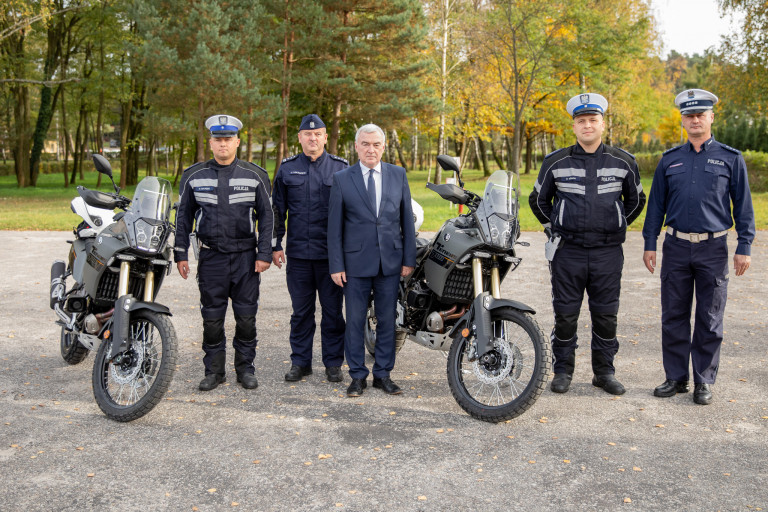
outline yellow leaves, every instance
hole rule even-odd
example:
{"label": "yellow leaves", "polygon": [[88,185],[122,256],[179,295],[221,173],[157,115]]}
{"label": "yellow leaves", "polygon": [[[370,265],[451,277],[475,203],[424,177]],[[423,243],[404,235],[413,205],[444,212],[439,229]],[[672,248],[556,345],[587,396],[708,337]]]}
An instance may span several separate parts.
{"label": "yellow leaves", "polygon": [[422,495],[423,496],[419,496],[416,498],[420,501],[426,501],[427,499],[427,497]]}
{"label": "yellow leaves", "polygon": [[88,473],[86,476],[89,478],[93,478],[95,475],[95,473]]}
{"label": "yellow leaves", "polygon": [[209,488],[207,491],[208,493],[213,494],[217,492],[217,489],[215,488]]}
{"label": "yellow leaves", "polygon": [[546,417],[541,417],[538,421],[541,423],[546,423],[548,422],[548,418]]}
{"label": "yellow leaves", "polygon": [[642,472],[642,469],[640,467],[634,466],[633,469],[633,471],[640,472]]}
{"label": "yellow leaves", "polygon": [[571,460],[569,459],[564,459],[562,462],[566,464],[570,464],[571,462]]}
{"label": "yellow leaves", "polygon": [[331,454],[319,454],[318,457],[318,459],[323,460],[333,458],[333,455]]}
{"label": "yellow leaves", "polygon": [[625,497],[623,501],[623,502],[628,504],[633,502],[632,501],[631,498],[627,497]]}

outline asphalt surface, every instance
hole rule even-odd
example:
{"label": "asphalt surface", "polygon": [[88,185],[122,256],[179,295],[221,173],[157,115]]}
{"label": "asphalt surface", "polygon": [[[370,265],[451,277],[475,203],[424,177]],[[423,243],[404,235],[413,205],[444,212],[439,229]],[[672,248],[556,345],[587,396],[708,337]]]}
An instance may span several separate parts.
{"label": "asphalt surface", "polygon": [[[257,320],[260,341],[256,361],[259,388],[249,392],[236,385],[230,348],[228,382],[209,394],[196,390],[202,375],[201,329],[196,283],[174,274],[166,280],[158,300],[171,308],[179,342],[178,368],[167,397],[147,416],[126,425],[106,419],[95,403],[91,388],[92,355],[79,365],[68,366],[59,355],[59,328],[48,305],[50,263],[56,258],[65,259],[71,234],[48,232],[0,232],[0,454],[2,510],[442,510],[559,510],[768,510],[768,381],[766,331],[768,285],[766,232],[760,232],[753,248],[752,266],[744,277],[731,277],[721,362],[713,405],[694,405],[691,393],[664,399],[652,397],[652,389],[665,379],[661,364],[659,278],[643,268],[641,234],[632,232],[626,245],[619,331],[621,346],[616,362],[617,375],[629,391],[616,398],[591,385],[588,311],[583,309],[576,372],[570,393],[558,395],[546,390],[528,413],[506,423],[490,424],[472,419],[454,402],[447,385],[445,356],[407,341],[391,377],[406,390],[402,396],[389,396],[369,387],[361,398],[344,397],[349,380],[334,386],[325,381],[316,334],[315,373],[297,384],[286,383],[282,377],[290,365],[288,340],[290,304],[283,271],[273,268],[263,275],[261,304]],[[542,233],[523,233],[531,247],[519,249],[523,264],[502,284],[502,295],[533,305],[546,334],[553,324]],[[230,312],[226,328],[231,336],[235,326]],[[736,236],[729,234],[732,254]]]}

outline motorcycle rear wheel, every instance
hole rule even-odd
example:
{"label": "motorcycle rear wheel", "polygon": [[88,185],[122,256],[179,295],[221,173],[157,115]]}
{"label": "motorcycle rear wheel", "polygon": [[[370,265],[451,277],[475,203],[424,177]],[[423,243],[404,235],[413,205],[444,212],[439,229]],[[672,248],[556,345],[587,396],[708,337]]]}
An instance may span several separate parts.
{"label": "motorcycle rear wheel", "polygon": [[456,338],[450,348],[447,364],[448,383],[455,400],[468,414],[477,419],[494,423],[509,420],[522,414],[532,406],[545,388],[551,365],[551,350],[549,342],[536,321],[530,314],[508,307],[491,311],[492,329],[492,340],[495,346],[490,359],[484,363],[479,360],[469,361],[471,341],[465,338]]}
{"label": "motorcycle rear wheel", "polygon": [[79,342],[79,337],[76,333],[66,330],[62,325],[60,337],[60,349],[61,355],[64,361],[71,365],[75,365],[83,361],[87,356],[90,351]]}
{"label": "motorcycle rear wheel", "polygon": [[121,354],[122,360],[118,362],[114,361],[111,353],[111,344],[107,341],[102,342],[96,355],[92,377],[94,397],[101,410],[111,419],[121,422],[128,422],[142,417],[155,407],[169,387],[176,367],[177,347],[177,337],[169,317],[149,310],[140,310],[130,316],[130,348]]}

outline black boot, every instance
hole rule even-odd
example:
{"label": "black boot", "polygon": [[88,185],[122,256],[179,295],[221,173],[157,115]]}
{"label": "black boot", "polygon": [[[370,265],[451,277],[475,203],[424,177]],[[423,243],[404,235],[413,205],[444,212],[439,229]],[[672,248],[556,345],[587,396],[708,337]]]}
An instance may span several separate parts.
{"label": "black boot", "polygon": [[198,388],[202,391],[209,391],[214,389],[220,384],[226,382],[225,367],[226,354],[224,350],[219,347],[211,347],[204,345],[203,347],[206,352],[204,359],[206,366],[206,376],[200,383]]}
{"label": "black boot", "polygon": [[604,351],[592,350],[592,364],[594,375],[592,383],[594,386],[599,387],[608,393],[615,395],[622,395],[626,391],[624,387],[615,377],[615,369],[613,365],[613,358],[608,356]]}
{"label": "black boot", "polygon": [[558,393],[566,393],[569,389],[575,367],[575,353],[571,353],[569,356],[565,357],[562,363],[563,371],[556,373],[551,383],[551,391]]}

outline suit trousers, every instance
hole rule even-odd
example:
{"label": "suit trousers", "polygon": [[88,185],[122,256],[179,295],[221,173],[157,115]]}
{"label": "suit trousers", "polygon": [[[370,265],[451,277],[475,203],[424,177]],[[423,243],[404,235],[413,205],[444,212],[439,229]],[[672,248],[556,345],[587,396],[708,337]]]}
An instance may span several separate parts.
{"label": "suit trousers", "polygon": [[364,331],[369,298],[372,290],[373,292],[377,321],[375,355],[375,362],[372,369],[373,377],[380,378],[389,377],[395,363],[395,326],[397,298],[400,278],[400,274],[384,275],[380,272],[374,277],[348,277],[344,289],[345,304],[346,310],[345,353],[351,379],[366,379],[369,371],[365,364]]}

